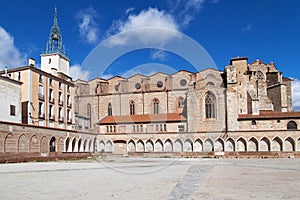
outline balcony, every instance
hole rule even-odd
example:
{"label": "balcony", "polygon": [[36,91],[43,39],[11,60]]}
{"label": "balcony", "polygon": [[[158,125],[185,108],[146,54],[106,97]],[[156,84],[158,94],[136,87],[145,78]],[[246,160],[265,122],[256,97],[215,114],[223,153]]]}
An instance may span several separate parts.
{"label": "balcony", "polygon": [[63,102],[64,104],[63,100],[60,99],[58,103],[59,103],[60,106],[63,106]]}
{"label": "balcony", "polygon": [[43,101],[44,101],[44,95],[42,94],[38,94],[38,100]]}
{"label": "balcony", "polygon": [[60,122],[64,122],[64,117],[60,116],[59,115],[58,121]]}
{"label": "balcony", "polygon": [[49,120],[53,120],[54,122],[55,118],[55,115],[51,115],[50,113],[49,118]]}
{"label": "balcony", "polygon": [[45,119],[45,113],[43,113],[39,112],[38,115],[39,118],[41,119]]}
{"label": "balcony", "polygon": [[53,97],[50,97],[49,99],[49,103],[50,103],[54,104],[55,100]]}

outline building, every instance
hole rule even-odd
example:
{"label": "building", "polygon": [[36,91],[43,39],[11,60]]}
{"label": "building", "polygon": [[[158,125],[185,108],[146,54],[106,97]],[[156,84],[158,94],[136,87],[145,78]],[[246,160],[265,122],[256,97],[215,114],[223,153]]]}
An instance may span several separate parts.
{"label": "building", "polygon": [[267,64],[259,60],[249,63],[247,58],[238,58],[230,59],[230,64],[221,71],[213,69],[208,69],[195,73],[182,70],[174,74],[157,73],[151,76],[137,74],[129,78],[125,78],[117,76],[107,80],[97,78],[87,82],[80,80],[76,80],[75,103],[75,114],[77,129],[99,133],[98,151],[107,151],[107,147],[117,153],[132,152],[171,152],[195,152],[255,151],[294,151],[300,148],[300,137],[299,132],[300,112],[292,112],[291,79],[284,78],[273,63]]}
{"label": "building", "polygon": [[69,60],[64,51],[61,32],[58,26],[56,9],[55,8],[54,21],[46,47],[46,51],[41,54],[41,69],[36,68],[34,59],[29,59],[28,66],[11,69],[0,72],[1,101],[5,104],[1,108],[0,121],[0,153],[95,152],[121,154],[141,154],[159,155],[172,153],[176,155],[199,156],[213,155],[238,156],[258,155],[277,157],[283,155],[300,157],[300,112],[292,112],[291,79],[285,78],[272,62],[267,64],[259,60],[249,63],[247,58],[239,57],[231,59],[229,65],[225,66],[224,70],[208,69],[199,72],[179,71],[173,74],[158,73],[148,76],[137,74],[128,78],[117,76],[107,79],[96,78],[89,81],[78,80],[73,83],[69,73]]}
{"label": "building", "polygon": [[0,121],[12,122],[17,123],[21,123],[21,87],[22,83],[19,81],[13,80],[6,76],[8,74],[4,74],[4,75],[5,76],[0,76],[0,100],[1,104],[0,111]]}
{"label": "building", "polygon": [[[34,59],[29,59],[28,66],[10,69],[7,71],[8,75],[11,79],[21,81],[22,83],[22,96],[21,100],[22,104],[22,123],[48,127],[67,129],[74,129],[74,112],[73,110],[74,104],[72,104],[74,100],[74,86],[72,79],[69,75],[69,59],[66,55],[63,46],[62,37],[57,20],[57,12],[55,8],[54,23],[51,29],[49,38],[46,47],[46,51],[41,54],[41,69],[38,69],[35,65]],[[4,74],[6,72],[2,71],[0,73]]]}

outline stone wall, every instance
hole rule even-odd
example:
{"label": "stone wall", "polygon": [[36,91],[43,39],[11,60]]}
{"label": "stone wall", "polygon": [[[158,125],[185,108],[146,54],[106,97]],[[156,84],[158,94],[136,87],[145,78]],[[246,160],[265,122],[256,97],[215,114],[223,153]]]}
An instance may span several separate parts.
{"label": "stone wall", "polygon": [[[90,142],[97,136],[93,134],[86,133],[63,129],[48,128],[44,127],[22,124],[13,123],[5,122],[0,122],[0,153],[15,153],[20,152],[24,153],[28,152],[37,153],[47,153],[51,151],[58,152],[84,152],[82,151],[88,152],[93,151],[93,143]],[[79,149],[70,148],[66,143],[69,139],[70,143],[76,144]],[[78,143],[82,140],[82,144]]]}

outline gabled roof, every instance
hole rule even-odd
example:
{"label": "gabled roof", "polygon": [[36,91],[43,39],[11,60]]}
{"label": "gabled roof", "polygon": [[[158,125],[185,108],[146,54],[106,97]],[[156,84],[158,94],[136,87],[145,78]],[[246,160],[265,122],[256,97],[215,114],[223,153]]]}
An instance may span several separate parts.
{"label": "gabled roof", "polygon": [[153,74],[147,77],[150,77],[148,78],[155,76],[161,75],[166,76],[170,75],[169,74],[162,72],[157,72]]}
{"label": "gabled roof", "polygon": [[[110,81],[114,79],[117,79],[124,80],[125,78],[118,75],[116,76],[114,76],[108,79],[106,79],[106,81]],[[105,80],[105,79],[104,78],[104,80]]]}
{"label": "gabled roof", "polygon": [[249,64],[251,65],[256,64],[261,64],[268,65],[266,63],[258,59],[253,62]]}
{"label": "gabled roof", "polygon": [[127,78],[127,80],[134,78],[137,78],[135,77],[140,78],[146,78],[148,77],[144,75],[137,73],[139,74],[135,74]]}
{"label": "gabled roof", "polygon": [[168,114],[152,114],[138,115],[134,115],[114,116],[107,116],[98,122],[99,125],[118,124],[145,123],[154,123],[163,122],[161,123],[168,122],[177,122],[186,121],[186,118],[180,114],[174,113],[170,113]]}

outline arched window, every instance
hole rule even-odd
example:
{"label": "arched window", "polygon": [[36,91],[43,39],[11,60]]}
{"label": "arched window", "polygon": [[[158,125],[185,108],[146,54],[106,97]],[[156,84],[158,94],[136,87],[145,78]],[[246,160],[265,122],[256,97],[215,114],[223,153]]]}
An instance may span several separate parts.
{"label": "arched window", "polygon": [[158,114],[158,113],[159,109],[158,111],[159,107],[159,103],[158,99],[155,99],[153,104],[154,108],[154,114]]}
{"label": "arched window", "polygon": [[134,101],[130,101],[130,115],[134,115],[135,113],[135,106]]}
{"label": "arched window", "polygon": [[89,104],[87,104],[86,109],[87,109],[86,112],[88,114],[86,114],[89,119],[91,116],[91,105]]}
{"label": "arched window", "polygon": [[108,116],[112,116],[112,106],[110,102],[108,105]]}
{"label": "arched window", "polygon": [[179,97],[178,100],[178,106],[179,108],[184,107],[184,101],[183,97]]}
{"label": "arched window", "polygon": [[49,144],[50,150],[50,152],[55,152],[56,150],[56,141],[55,137],[52,137]]}
{"label": "arched window", "polygon": [[297,123],[293,121],[289,121],[287,125],[287,129],[292,130],[296,130],[297,128]]}
{"label": "arched window", "polygon": [[211,92],[207,92],[205,99],[205,114],[206,118],[216,118],[216,100],[215,95]]}

